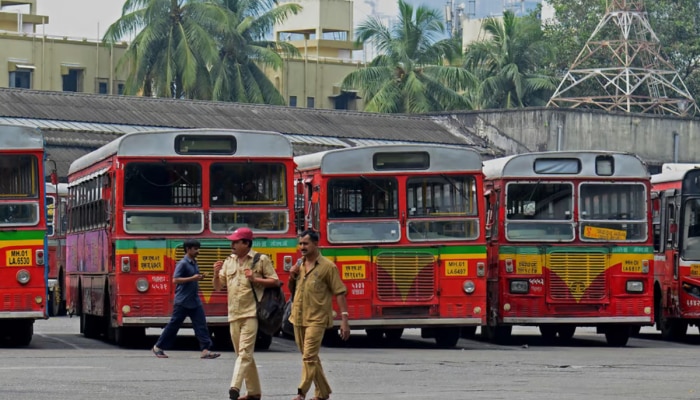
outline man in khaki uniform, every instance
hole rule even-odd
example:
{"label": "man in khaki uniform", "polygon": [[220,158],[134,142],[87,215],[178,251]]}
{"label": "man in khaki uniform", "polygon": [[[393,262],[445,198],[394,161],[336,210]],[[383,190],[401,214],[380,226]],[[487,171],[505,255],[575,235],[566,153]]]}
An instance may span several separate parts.
{"label": "man in khaki uniform", "polygon": [[[232,241],[233,254],[223,261],[217,261],[214,265],[214,272],[213,285],[215,290],[228,289],[228,320],[230,324],[230,332],[234,348],[237,355],[229,392],[229,398],[233,400],[257,400],[261,398],[261,386],[253,354],[258,330],[258,321],[256,315],[257,306],[252,288],[254,286],[258,299],[262,298],[264,288],[277,286],[281,284],[269,257],[261,254],[258,263],[253,266],[253,260],[257,252],[252,250],[253,234],[249,228],[239,228],[226,238]],[[244,380],[248,395],[239,397]]]}
{"label": "man in khaki uniform", "polygon": [[346,288],[341,280],[337,266],[319,253],[318,246],[319,237],[317,231],[308,230],[301,233],[299,239],[299,247],[303,257],[302,261],[290,269],[290,290],[294,291],[294,299],[289,320],[294,324],[295,341],[302,354],[303,364],[301,382],[298,387],[297,395],[293,400],[304,400],[313,382],[315,389],[315,396],[312,400],[319,400],[328,399],[332,391],[330,386],[324,374],[319,355],[321,344],[325,331],[333,326],[332,299],[335,295],[342,319],[340,330],[341,339],[346,340],[350,337],[346,297]]}

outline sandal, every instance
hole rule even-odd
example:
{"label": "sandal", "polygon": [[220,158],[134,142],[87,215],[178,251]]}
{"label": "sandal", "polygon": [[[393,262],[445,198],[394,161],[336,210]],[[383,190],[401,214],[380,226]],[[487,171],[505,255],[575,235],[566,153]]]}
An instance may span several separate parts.
{"label": "sandal", "polygon": [[219,353],[215,353],[210,351],[206,351],[208,352],[204,354],[199,358],[206,359],[214,359],[220,357],[221,354]]}
{"label": "sandal", "polygon": [[165,352],[161,349],[156,349],[154,346],[152,349],[153,354],[157,357],[160,358],[168,358],[168,355],[164,353]]}

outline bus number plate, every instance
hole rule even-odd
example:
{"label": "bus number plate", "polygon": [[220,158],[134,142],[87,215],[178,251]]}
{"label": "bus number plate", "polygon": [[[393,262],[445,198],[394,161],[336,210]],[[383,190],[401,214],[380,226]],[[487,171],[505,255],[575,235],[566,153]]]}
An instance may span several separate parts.
{"label": "bus number plate", "polygon": [[467,261],[463,260],[447,260],[446,265],[445,271],[446,276],[468,276],[468,270]]}
{"label": "bus number plate", "polygon": [[150,254],[139,254],[139,264],[138,271],[164,271],[164,265],[162,255]]}
{"label": "bus number plate", "polygon": [[20,249],[16,250],[11,250],[7,251],[6,256],[6,265],[12,267],[22,267],[31,266],[32,264],[31,249]]}
{"label": "bus number plate", "polygon": [[700,264],[692,264],[690,267],[690,275],[693,276],[700,276]]}
{"label": "bus number plate", "polygon": [[517,259],[516,270],[516,274],[532,275],[535,274],[542,274],[542,269],[540,261],[540,256],[536,255],[519,255]]}
{"label": "bus number plate", "polygon": [[346,264],[342,266],[342,278],[345,280],[353,280],[366,279],[366,269],[364,264]]}

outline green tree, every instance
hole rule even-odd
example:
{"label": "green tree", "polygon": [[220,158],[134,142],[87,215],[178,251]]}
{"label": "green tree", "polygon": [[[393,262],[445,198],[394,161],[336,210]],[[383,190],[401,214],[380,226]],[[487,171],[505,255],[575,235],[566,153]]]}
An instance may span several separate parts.
{"label": "green tree", "polygon": [[544,106],[556,87],[556,80],[543,69],[551,49],[544,39],[538,20],[533,15],[517,18],[513,12],[506,11],[502,18],[487,18],[481,27],[487,35],[487,39],[473,43],[467,46],[464,57],[464,67],[477,77],[477,86],[468,91],[465,96],[472,108],[507,108],[533,106]]}
{"label": "green tree", "polygon": [[279,53],[294,55],[298,54],[297,49],[288,43],[266,40],[265,36],[271,31],[275,23],[284,21],[289,15],[298,13],[301,9],[300,5],[288,3],[275,7],[276,0],[217,0],[225,11],[221,20],[212,21],[209,28],[214,33],[220,44],[220,60],[211,69],[212,82],[213,86],[212,97],[216,100],[284,105],[285,101],[275,86],[264,73],[263,68],[268,67],[279,69],[283,67],[283,60]]}
{"label": "green tree", "polygon": [[365,67],[347,75],[342,83],[343,89],[357,89],[365,102],[365,111],[387,113],[419,113],[459,109],[465,108],[466,104],[459,92],[471,84],[472,77],[469,72],[457,66],[449,66],[448,61],[459,51],[455,41],[447,39],[437,40],[444,32],[441,13],[423,6],[415,8],[402,0],[398,1],[399,12],[398,21],[390,28],[386,26],[377,18],[371,17],[359,25],[356,36],[356,43],[365,45],[370,44],[376,47],[380,55],[376,57]]}
{"label": "green tree", "polygon": [[133,35],[133,38],[123,58],[118,61],[117,68],[129,68],[129,74],[125,84],[125,93],[151,95],[162,97],[210,98],[211,94],[207,66],[217,62],[219,53],[218,45],[215,39],[205,27],[210,19],[218,19],[217,15],[222,12],[221,7],[205,0],[126,0],[122,9],[122,16],[108,28],[104,36],[104,41],[114,43]]}
{"label": "green tree", "polygon": [[275,104],[280,105],[285,103],[279,92],[262,70],[266,67],[281,68],[283,61],[278,52],[283,51],[293,55],[298,53],[296,49],[288,44],[266,40],[265,36],[271,31],[274,23],[283,21],[291,13],[297,13],[301,8],[298,4],[277,5],[275,0],[126,0],[120,19],[110,26],[103,39],[113,43],[132,35],[134,36],[123,58],[119,60],[117,68],[128,68],[129,73],[125,86],[125,94],[141,94],[149,96],[184,98]]}

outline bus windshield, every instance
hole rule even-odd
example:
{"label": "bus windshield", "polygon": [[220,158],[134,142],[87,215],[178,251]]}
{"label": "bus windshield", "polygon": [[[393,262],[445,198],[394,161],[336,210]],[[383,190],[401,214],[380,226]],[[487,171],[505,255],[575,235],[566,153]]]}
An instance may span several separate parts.
{"label": "bus windshield", "polygon": [[210,168],[210,198],[212,207],[283,207],[287,205],[286,192],[286,169],[284,165],[279,163],[251,162],[239,163],[214,163]]}
{"label": "bus windshield", "polygon": [[124,172],[124,206],[133,206],[181,207],[185,206],[196,207],[201,206],[202,177],[200,164],[192,163],[178,163],[160,160],[149,162],[131,162],[126,164]]}
{"label": "bus windshield", "polygon": [[39,178],[37,159],[34,155],[0,154],[0,200],[11,198],[39,198],[39,183],[44,184]]}
{"label": "bus windshield", "polygon": [[582,183],[580,187],[579,212],[581,239],[585,241],[643,241],[647,239],[647,212],[646,187],[640,183],[629,184],[625,183]]}
{"label": "bus windshield", "polygon": [[686,260],[700,260],[700,199],[696,198],[686,201],[683,222],[683,241],[681,257]]}
{"label": "bus windshield", "polygon": [[455,176],[442,175],[438,176],[424,176],[408,178],[406,192],[409,219],[407,223],[407,231],[408,239],[412,241],[437,241],[475,239],[479,234],[476,182],[474,176]]}
{"label": "bus windshield", "polygon": [[574,240],[573,213],[573,184],[561,182],[530,182],[526,183],[508,183],[506,190],[506,237],[510,240],[570,241]]}
{"label": "bus windshield", "polygon": [[[384,177],[372,177],[361,176],[350,178],[334,178],[329,180],[328,187],[328,240],[333,243],[358,243],[397,242],[400,238],[398,216],[398,184],[396,178]],[[352,222],[346,220],[363,220],[361,222]],[[341,222],[336,220],[345,220]]]}

